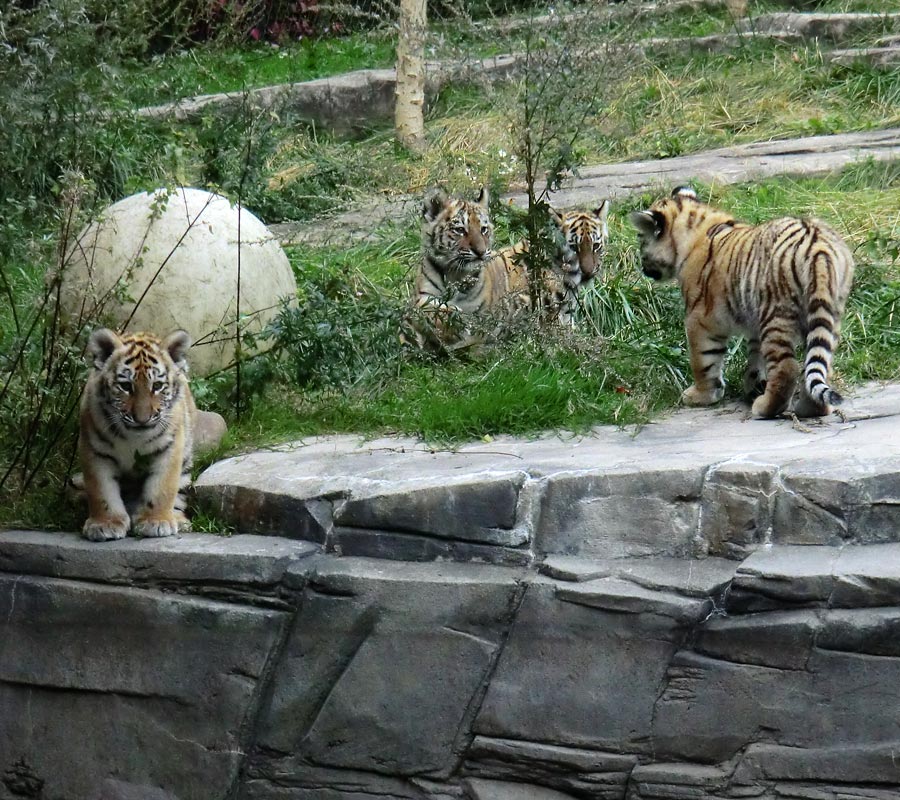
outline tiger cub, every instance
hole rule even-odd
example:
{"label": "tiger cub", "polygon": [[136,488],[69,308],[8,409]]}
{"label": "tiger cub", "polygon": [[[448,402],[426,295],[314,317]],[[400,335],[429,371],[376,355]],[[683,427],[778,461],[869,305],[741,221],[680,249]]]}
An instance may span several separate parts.
{"label": "tiger cub", "polygon": [[755,418],[772,418],[786,411],[801,372],[794,355],[797,345],[804,342],[806,351],[803,379],[794,412],[800,416],[823,416],[843,399],[828,383],[843,310],[851,287],[854,265],[850,250],[838,234],[822,222],[813,219],[783,218],[754,226],[736,221],[731,215],[700,202],[692,189],[681,187],[645,211],[633,212],[630,218],[639,234],[643,273],[656,280],[677,279],[686,305],[686,327],[694,384],[681,395],[687,405],[709,405],[723,398],[722,368],[728,340],[732,335],[743,335],[750,341],[743,389],[750,395],[758,394],[751,407]]}
{"label": "tiger cub", "polygon": [[188,385],[185,355],[191,341],[186,331],[176,331],[161,341],[147,332],[121,336],[108,329],[97,329],[91,336],[87,347],[93,366],[81,400],[79,454],[90,514],[81,531],[85,538],[96,541],[125,538],[130,528],[137,537],[163,537],[190,528],[182,511],[179,490],[186,484],[192,456],[192,429],[196,408]]}
{"label": "tiger cub", "polygon": [[608,239],[608,228],[607,221],[610,204],[609,200],[603,200],[599,207],[591,211],[572,211],[561,213],[551,209],[551,219],[559,232],[554,263],[554,273],[548,288],[555,300],[556,309],[555,318],[561,325],[574,326],[574,314],[578,304],[578,294],[601,272]]}
{"label": "tiger cub", "polygon": [[518,261],[522,245],[505,248],[496,254],[492,251],[493,228],[488,211],[489,193],[483,188],[474,202],[448,196],[442,191],[434,192],[425,199],[422,212],[423,220],[422,230],[423,256],[416,280],[414,305],[421,313],[418,319],[408,319],[419,347],[428,345],[456,349],[480,342],[481,337],[472,332],[467,318],[487,312],[504,317],[529,304],[526,270]]}

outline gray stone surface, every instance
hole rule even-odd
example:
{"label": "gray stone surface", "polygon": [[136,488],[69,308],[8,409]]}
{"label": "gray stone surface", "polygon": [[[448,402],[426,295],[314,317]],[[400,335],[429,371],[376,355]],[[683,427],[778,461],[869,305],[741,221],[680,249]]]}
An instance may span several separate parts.
{"label": "gray stone surface", "polygon": [[467,791],[467,796],[473,800],[574,800],[572,795],[562,793],[554,790],[518,782],[510,782],[473,778],[469,778],[464,781]]}
{"label": "gray stone surface", "polygon": [[579,555],[597,558],[662,555],[692,555],[699,514],[699,501],[703,472],[700,466],[679,469],[673,464],[669,469],[644,471],[607,469],[581,473],[552,475],[545,478],[539,514],[536,523],[537,546],[541,552],[552,554]]}
{"label": "gray stone surface", "polygon": [[738,567],[728,597],[728,608],[743,612],[764,610],[781,607],[814,606],[826,606],[834,586],[833,570],[840,552],[838,548],[823,546],[782,546],[764,548],[753,553]]}
{"label": "gray stone surface", "polygon": [[42,790],[35,798],[93,798],[109,775],[163,790],[179,798],[224,797],[239,769],[245,722],[285,615],[278,611],[239,606],[158,592],[4,573],[0,578],[0,618],[3,622],[0,655],[0,776],[17,764],[25,765]]}
{"label": "gray stone surface", "polygon": [[646,557],[642,558],[593,560],[577,557],[549,555],[538,566],[540,573],[561,581],[581,582],[613,576],[649,589],[674,591],[690,597],[719,597],[730,584],[738,564],[733,560],[711,557],[700,560],[669,557]]}
{"label": "gray stone surface", "polygon": [[[900,666],[898,659],[811,648],[802,636],[788,645],[799,662],[807,655],[805,666],[799,669],[743,664],[724,658],[712,659],[688,652],[679,653],[673,661],[654,718],[653,741],[657,757],[714,764],[734,758],[750,743],[769,740],[792,748],[880,747],[882,743],[899,741],[900,723],[895,712],[899,693],[896,683]],[[859,693],[879,699],[868,705],[865,713],[860,716]]]}
{"label": "gray stone surface", "polygon": [[310,576],[304,600],[273,678],[275,689],[261,719],[259,745],[268,752],[296,753],[313,764],[401,775],[449,775],[484,682],[495,661],[521,594],[515,571],[484,566],[448,564],[396,564],[388,561],[350,559],[325,562]]}
{"label": "gray stone surface", "polygon": [[518,497],[525,475],[521,474],[511,478],[487,481],[477,479],[469,483],[433,486],[427,491],[393,491],[367,498],[349,499],[337,509],[334,517],[335,525],[378,530],[393,530],[480,543],[517,547],[528,542],[527,532],[515,529]]}
{"label": "gray stone surface", "polygon": [[484,736],[647,754],[655,700],[668,664],[690,628],[671,613],[670,596],[653,597],[645,610],[623,613],[618,609],[568,601],[566,595],[575,587],[582,588],[591,584],[558,584],[547,579],[536,579],[528,587],[476,721],[474,731]]}
{"label": "gray stone surface", "polygon": [[190,586],[239,586],[246,591],[258,591],[278,585],[288,567],[315,554],[320,549],[309,543],[249,535],[215,536],[207,534],[183,533],[173,537],[117,540],[110,542],[102,550],[103,558],[98,558],[98,549],[76,533],[48,533],[32,531],[0,531],[0,572],[30,574],[113,583],[137,584],[147,586],[184,584]]}
{"label": "gray stone surface", "polygon": [[[744,406],[681,411],[636,431],[599,427],[590,436],[522,441],[499,437],[494,442],[464,445],[454,450],[436,450],[411,439],[395,438],[367,441],[350,436],[326,437],[218,462],[200,476],[195,484],[199,502],[243,530],[292,536],[322,543],[330,552],[407,559],[481,559],[506,564],[566,557],[584,577],[608,559],[715,556],[741,560],[767,544],[802,545],[875,544],[900,540],[900,388],[875,386],[859,390],[846,404],[846,421],[834,417],[798,430],[790,420],[751,421]],[[556,563],[550,560],[544,570],[553,576]]]}
{"label": "gray stone surface", "polygon": [[[205,112],[274,111],[341,132],[370,129],[375,122],[393,117],[396,81],[394,69],[366,69],[315,80],[256,88],[243,92],[231,92],[183,98],[175,102],[138,109],[138,115],[153,118],[195,119]],[[430,62],[426,63],[426,94],[432,97],[449,83],[467,80],[491,81],[505,78],[518,67],[519,57],[512,55],[500,55],[461,64]]]}
{"label": "gray stone surface", "polygon": [[896,800],[900,791],[900,529],[897,525],[900,387],[862,389],[846,406],[848,416],[797,429],[787,420],[752,422],[742,407],[680,412],[638,431],[601,428],[589,436],[471,444],[446,452],[410,440],[327,437],[222,462],[199,479],[201,496],[239,523],[268,533],[92,543],[71,534],[0,532],[0,800],[550,800]]}
{"label": "gray stone surface", "polygon": [[896,44],[864,48],[850,48],[833,50],[826,53],[825,58],[831,62],[846,65],[850,65],[859,62],[868,64],[872,66],[891,68],[900,64],[900,47]]}
{"label": "gray stone surface", "polygon": [[846,547],[842,549],[833,570],[834,580],[831,602],[834,607],[849,608],[864,606],[900,606],[900,546],[893,543],[863,547]]}
{"label": "gray stone surface", "polygon": [[854,35],[887,33],[900,26],[900,13],[866,13],[862,12],[828,13],[773,12],[748,17],[736,23],[738,28],[743,31],[761,33],[785,32],[797,34],[807,39],[816,39],[833,43],[841,42]]}

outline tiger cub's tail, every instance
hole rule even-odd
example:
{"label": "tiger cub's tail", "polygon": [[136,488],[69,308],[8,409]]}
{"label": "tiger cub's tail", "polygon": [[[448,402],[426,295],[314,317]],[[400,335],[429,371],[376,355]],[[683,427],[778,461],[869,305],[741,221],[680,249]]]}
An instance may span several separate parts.
{"label": "tiger cub's tail", "polygon": [[828,385],[839,329],[842,310],[840,277],[845,265],[840,263],[843,253],[824,247],[813,255],[811,267],[815,278],[813,282],[814,290],[809,299],[807,309],[806,356],[804,366],[804,380],[806,392],[812,401],[823,408],[841,404],[844,398]]}

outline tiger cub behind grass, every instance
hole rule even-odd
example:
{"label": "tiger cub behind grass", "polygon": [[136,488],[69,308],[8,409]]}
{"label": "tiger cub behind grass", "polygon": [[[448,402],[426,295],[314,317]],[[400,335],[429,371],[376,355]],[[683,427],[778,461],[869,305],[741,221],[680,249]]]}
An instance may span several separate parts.
{"label": "tiger cub behind grass", "polygon": [[574,315],[578,305],[578,294],[601,272],[608,239],[608,228],[607,221],[610,204],[609,200],[605,200],[593,211],[571,211],[560,213],[551,209],[551,218],[559,232],[553,272],[548,288],[556,304],[556,321],[563,325],[574,326]]}
{"label": "tiger cub behind grass", "polygon": [[692,189],[681,187],[645,211],[633,212],[630,219],[639,233],[643,273],[657,280],[677,279],[686,308],[686,327],[694,384],[681,395],[687,405],[709,405],[723,398],[722,368],[729,336],[744,335],[749,341],[744,390],[750,396],[758,394],[752,405],[753,416],[770,419],[785,411],[793,395],[800,370],[794,355],[797,345],[804,341],[806,350],[803,381],[794,411],[798,416],[823,416],[843,399],[829,384],[834,350],[854,271],[853,257],[841,237],[824,223],[813,219],[783,218],[753,226],[734,220],[731,215],[700,202]]}
{"label": "tiger cub behind grass", "polygon": [[471,324],[473,316],[489,314],[501,321],[529,303],[527,277],[524,267],[518,261],[521,245],[506,248],[495,255],[492,249],[493,229],[488,210],[488,192],[483,187],[475,202],[448,196],[440,190],[431,194],[424,200],[422,234],[423,254],[414,289],[415,295],[414,306],[420,313],[416,319],[410,318],[409,322],[419,346],[443,347],[451,350],[479,343],[482,337],[474,332]]}
{"label": "tiger cub behind grass", "polygon": [[[482,330],[486,320],[501,327],[520,312],[530,310],[532,305],[529,286],[528,243],[521,241],[495,252],[491,250],[493,229],[487,210],[487,192],[483,189],[475,203],[448,197],[440,191],[426,199],[423,209],[423,260],[416,281],[416,307],[427,312],[429,324],[414,324],[415,337],[420,347],[430,344],[455,349],[480,343],[484,337],[472,331],[474,317],[480,316]],[[586,286],[599,272],[608,235],[606,222],[610,203],[606,200],[593,212],[551,212],[551,218],[559,232],[552,268],[542,276],[549,320],[573,326],[579,288]]]}
{"label": "tiger cub behind grass", "polygon": [[192,456],[192,429],[196,409],[187,381],[186,353],[191,341],[186,331],[175,331],[163,340],[145,332],[120,337],[109,329],[97,329],[91,336],[87,348],[93,364],[81,401],[79,453],[90,513],[81,533],[87,540],[102,541],[125,537],[130,528],[136,536],[163,537],[190,528],[182,510],[179,490],[186,485]]}

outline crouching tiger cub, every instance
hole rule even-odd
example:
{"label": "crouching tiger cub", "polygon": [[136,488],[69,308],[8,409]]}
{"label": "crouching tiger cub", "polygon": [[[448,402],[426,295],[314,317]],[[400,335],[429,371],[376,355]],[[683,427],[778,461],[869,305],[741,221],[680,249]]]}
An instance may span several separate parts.
{"label": "crouching tiger cub", "polygon": [[135,536],[162,537],[190,528],[182,510],[179,490],[186,484],[192,456],[192,429],[196,408],[187,382],[185,353],[191,343],[187,332],[177,330],[162,341],[148,333],[119,336],[109,329],[98,329],[91,335],[87,349],[93,365],[81,401],[79,453],[90,514],[81,533],[94,542],[125,537],[131,527]]}
{"label": "crouching tiger cub", "polygon": [[[489,218],[487,191],[483,189],[474,204],[436,192],[426,199],[423,209],[423,258],[415,284],[415,307],[427,317],[430,324],[412,323],[419,347],[429,344],[454,349],[481,342],[482,337],[472,332],[471,322],[477,317],[502,326],[518,313],[531,309],[527,242],[522,241],[494,252],[492,248],[493,227]],[[608,234],[606,223],[609,202],[605,201],[593,212],[552,212],[551,217],[559,232],[552,266],[542,277],[548,320],[572,326],[579,289],[587,285],[599,272]]]}
{"label": "crouching tiger cub", "polygon": [[639,234],[643,273],[660,281],[674,277],[679,283],[686,307],[686,327],[694,384],[683,393],[682,401],[690,405],[709,405],[721,399],[725,390],[721,371],[729,337],[740,334],[749,338],[748,363],[743,386],[748,395],[758,394],[751,408],[755,417],[772,418],[785,411],[792,397],[800,371],[794,349],[803,341],[806,351],[800,395],[793,411],[800,416],[824,416],[843,399],[829,386],[834,348],[838,337],[841,318],[855,271],[851,252],[838,234],[822,222],[813,219],[783,218],[753,226],[736,221],[730,215],[700,202],[692,189],[681,187],[645,211],[635,212],[630,217]]}
{"label": "crouching tiger cub", "polygon": [[454,349],[477,343],[481,339],[470,330],[471,317],[486,311],[507,316],[528,303],[527,278],[524,267],[516,264],[511,251],[495,256],[492,250],[493,228],[488,211],[488,191],[482,188],[475,202],[448,196],[440,189],[426,197],[422,211],[422,237],[423,253],[414,288],[414,305],[416,312],[407,319],[418,345]]}

